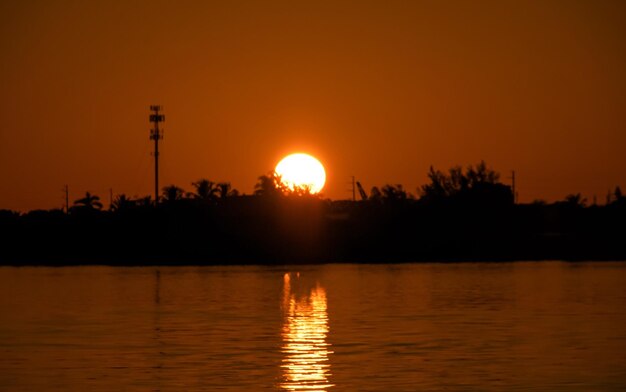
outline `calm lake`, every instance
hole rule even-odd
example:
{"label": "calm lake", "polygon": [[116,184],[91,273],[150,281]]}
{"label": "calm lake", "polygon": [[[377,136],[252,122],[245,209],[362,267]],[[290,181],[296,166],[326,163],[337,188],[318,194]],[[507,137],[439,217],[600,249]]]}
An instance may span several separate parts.
{"label": "calm lake", "polygon": [[251,390],[332,391],[496,391],[509,390],[626,391],[626,263],[515,262],[495,263],[362,265],[325,265],[282,267],[134,267],[0,268],[0,390],[93,391]]}

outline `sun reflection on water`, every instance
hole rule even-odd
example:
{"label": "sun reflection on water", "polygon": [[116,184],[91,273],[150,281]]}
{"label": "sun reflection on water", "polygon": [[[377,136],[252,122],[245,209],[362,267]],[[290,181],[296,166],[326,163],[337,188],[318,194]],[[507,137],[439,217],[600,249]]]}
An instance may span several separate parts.
{"label": "sun reflection on water", "polygon": [[325,289],[318,285],[313,288],[306,294],[301,296],[297,295],[293,289],[290,275],[285,273],[284,280],[283,307],[285,314],[282,333],[283,341],[282,351],[284,355],[282,362],[283,376],[282,388],[291,391],[325,391],[334,385],[329,382],[330,373],[329,354],[332,354],[327,338],[329,329],[328,325],[327,302]]}

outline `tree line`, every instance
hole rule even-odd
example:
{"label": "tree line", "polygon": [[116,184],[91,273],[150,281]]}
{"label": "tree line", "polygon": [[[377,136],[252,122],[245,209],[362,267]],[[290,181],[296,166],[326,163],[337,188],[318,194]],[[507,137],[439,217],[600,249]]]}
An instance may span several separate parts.
{"label": "tree line", "polygon": [[323,199],[306,188],[288,189],[273,172],[260,176],[251,195],[241,194],[228,183],[200,179],[191,184],[191,191],[172,185],[164,186],[158,206],[150,197],[131,198],[123,194],[116,196],[107,210],[97,195],[88,193],[76,200],[70,209],[37,210],[22,214],[0,209],[0,231],[6,233],[0,248],[0,264],[140,264],[169,263],[173,264],[341,262],[454,261],[473,260],[626,259],[626,199],[618,187],[607,198],[608,204],[601,206],[589,205],[580,194],[567,195],[562,201],[549,204],[540,201],[516,205],[511,187],[501,182],[499,174],[484,163],[465,167],[454,167],[445,172],[430,168],[427,182],[412,195],[399,183],[372,188],[357,201]]}
{"label": "tree line", "polygon": [[[368,194],[362,192],[361,201],[372,203],[394,203],[408,201],[426,205],[446,203],[468,203],[478,205],[509,205],[515,203],[511,187],[501,182],[499,173],[487,166],[482,160],[478,165],[471,165],[466,168],[456,166],[449,169],[447,173],[431,167],[428,173],[428,182],[417,189],[415,194],[409,192],[400,184],[387,184],[381,187],[373,186]],[[189,202],[209,204],[217,204],[222,201],[247,195],[241,193],[228,182],[214,182],[204,178],[191,183],[193,190],[189,192],[174,184],[163,187],[161,191],[160,200],[166,206],[174,203]],[[261,197],[321,197],[312,194],[307,187],[293,189],[285,186],[274,172],[259,177],[252,196]],[[109,209],[113,212],[124,211],[135,208],[145,208],[155,205],[151,196],[137,197],[132,198],[124,194],[118,194],[112,201]],[[74,201],[68,213],[84,213],[104,210],[103,203],[99,196],[87,192],[84,196]],[[567,195],[555,204],[583,207],[588,206],[588,200],[579,193]],[[607,193],[606,205],[624,203],[625,198],[618,185],[614,191]],[[547,205],[546,201],[536,200],[533,204]]]}

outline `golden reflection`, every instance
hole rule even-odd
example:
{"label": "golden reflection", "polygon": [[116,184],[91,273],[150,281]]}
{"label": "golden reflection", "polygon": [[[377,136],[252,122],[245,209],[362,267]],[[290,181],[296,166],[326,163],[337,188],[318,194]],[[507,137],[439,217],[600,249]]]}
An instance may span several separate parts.
{"label": "golden reflection", "polygon": [[329,383],[330,371],[329,356],[332,352],[326,338],[329,330],[328,324],[327,303],[325,290],[319,284],[302,296],[298,295],[292,286],[298,285],[299,275],[284,274],[283,309],[285,313],[282,333],[283,341],[282,351],[285,355],[282,361],[283,375],[282,389],[293,391],[325,391],[334,385]]}

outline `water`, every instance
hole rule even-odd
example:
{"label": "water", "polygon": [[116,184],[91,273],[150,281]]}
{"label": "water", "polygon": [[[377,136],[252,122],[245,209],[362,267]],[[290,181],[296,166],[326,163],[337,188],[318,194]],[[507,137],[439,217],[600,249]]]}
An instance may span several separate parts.
{"label": "water", "polygon": [[134,268],[85,267],[59,268],[0,268],[0,390],[93,391],[249,390],[366,391],[492,391],[511,390],[626,391],[626,263],[544,263],[355,265],[333,265],[290,267],[208,267]]}

